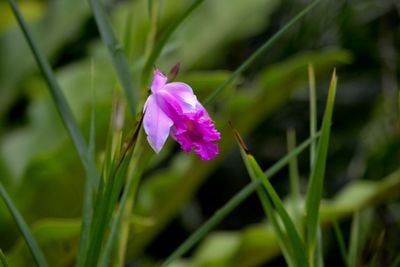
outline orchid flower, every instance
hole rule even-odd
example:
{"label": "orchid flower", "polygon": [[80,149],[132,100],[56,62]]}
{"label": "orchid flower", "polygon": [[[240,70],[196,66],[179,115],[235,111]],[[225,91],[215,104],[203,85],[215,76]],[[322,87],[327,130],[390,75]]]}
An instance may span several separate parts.
{"label": "orchid flower", "polygon": [[147,135],[147,139],[150,145],[156,153],[159,153],[166,141],[169,135],[179,143],[183,151],[189,152],[193,151],[199,155],[201,160],[211,160],[218,154],[218,145],[213,142],[220,139],[220,134],[216,129],[210,117],[205,109],[197,99],[189,85],[181,82],[175,82],[167,83],[168,78],[155,67],[150,88],[151,92],[144,106],[144,117],[143,121],[144,129]]}

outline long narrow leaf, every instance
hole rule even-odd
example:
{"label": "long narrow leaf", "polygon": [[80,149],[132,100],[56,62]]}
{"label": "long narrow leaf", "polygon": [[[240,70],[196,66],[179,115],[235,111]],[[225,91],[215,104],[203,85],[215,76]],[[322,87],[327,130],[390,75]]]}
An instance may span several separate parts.
{"label": "long narrow leaf", "polygon": [[331,80],[325,112],[322,124],[321,135],[318,144],[315,162],[311,173],[306,196],[306,234],[308,247],[309,259],[313,258],[316,242],[317,233],[319,225],[319,207],[322,194],[323,184],[325,173],[326,160],[329,142],[331,128],[331,124],[337,81],[336,73],[334,70]]}
{"label": "long narrow leaf", "polygon": [[[143,113],[135,128],[133,135],[125,145],[121,154],[116,159],[111,169],[106,183],[100,183],[101,187],[98,189],[103,193],[99,195],[94,212],[91,230],[91,237],[89,245],[89,249],[85,261],[85,266],[97,266],[98,264],[103,247],[103,243],[106,237],[107,231],[109,229],[111,218],[116,206],[123,183],[127,173],[128,168],[140,131],[143,119]],[[105,247],[110,250],[105,252],[107,261],[109,256],[114,242],[113,238],[110,244]],[[118,227],[119,223],[115,227]]]}
{"label": "long narrow leaf", "polygon": [[[316,95],[315,74],[313,65],[309,63],[308,68],[309,89],[310,105],[309,115],[310,117],[310,136],[316,135],[317,127],[317,110]],[[318,232],[315,252],[316,252],[314,259],[314,266],[323,267],[324,262],[322,252],[323,252],[322,245],[322,234],[321,227],[318,227]],[[316,142],[314,141],[310,146],[310,169],[312,170],[315,161],[316,147]]]}
{"label": "long narrow leaf", "polygon": [[33,257],[36,263],[40,267],[49,267],[44,256],[38,245],[33,237],[31,232],[28,226],[19,212],[13,203],[11,199],[0,181],[0,193],[1,197],[6,205],[16,223],[18,228],[26,242],[29,250]]}
{"label": "long narrow leaf", "polygon": [[188,251],[199,241],[211,230],[218,224],[233,210],[240,204],[249,196],[254,192],[261,183],[261,182],[257,180],[250,183],[242,189],[229,200],[222,208],[218,209],[212,217],[196,231],[181,245],[165,260],[161,267],[165,267],[183,255]]}
{"label": "long narrow leaf", "polygon": [[[266,215],[274,229],[275,235],[276,233],[278,243],[285,258],[286,262],[289,267],[293,267],[298,266],[297,264],[298,260],[295,254],[291,241],[285,233],[286,232],[283,226],[279,222],[279,217],[277,213],[275,213],[274,205],[269,196],[263,188],[257,188],[257,192],[261,203]],[[261,180],[260,177],[260,172],[253,167],[250,159],[244,149],[241,149],[241,154],[246,166],[249,175],[253,181]],[[305,266],[304,264],[300,266]]]}
{"label": "long narrow leaf", "polygon": [[265,176],[270,177],[271,177],[288,164],[292,158],[297,156],[305,149],[314,141],[320,137],[320,133],[319,131],[316,135],[309,138],[301,143],[301,144],[291,151],[284,157],[264,172]]}
{"label": "long narrow leaf", "polygon": [[244,71],[259,57],[270,47],[292,26],[308,13],[312,9],[313,9],[320,0],[316,0],[310,4],[305,8],[282,28],[269,39],[259,48],[245,61],[229,76],[229,78],[224,81],[222,85],[221,85],[215,90],[204,100],[204,104],[207,105],[214,101],[218,94],[226,87],[239,75]]}
{"label": "long narrow leaf", "polygon": [[48,61],[43,53],[39,48],[22,15],[15,0],[8,0],[9,3],[29,45],[40,69],[45,79],[49,89],[58,112],[73,142],[83,164],[87,168],[91,163],[87,156],[87,145],[72,114],[69,106],[56,80],[53,72]]}
{"label": "long narrow leaf", "polygon": [[111,223],[111,227],[110,234],[106,242],[105,248],[100,260],[100,267],[105,267],[109,266],[110,258],[113,249],[118,235],[118,231],[121,224],[126,206],[128,200],[130,195],[136,191],[137,186],[139,182],[143,169],[138,167],[142,167],[135,164],[133,165],[136,167],[135,174],[130,177],[129,178],[125,186],[122,196],[120,204],[113,219]]}
{"label": "long narrow leaf", "polygon": [[98,0],[89,0],[89,2],[95,18],[101,37],[108,50],[115,68],[117,76],[120,82],[125,93],[128,105],[133,117],[136,113],[136,104],[138,97],[138,93],[133,87],[130,75],[129,65],[121,45],[116,38],[108,19],[104,12],[103,8]]}
{"label": "long narrow leaf", "polygon": [[0,248],[0,262],[1,262],[3,267],[8,267],[8,264],[4,254],[2,250]]}
{"label": "long narrow leaf", "polygon": [[[315,74],[313,65],[309,64],[308,68],[309,84],[310,107],[309,113],[310,119],[310,136],[314,136],[317,131],[317,110],[316,95]],[[316,146],[316,142],[313,142],[310,147],[310,168],[312,168],[315,160]]]}
{"label": "long narrow leaf", "polygon": [[[298,165],[297,158],[293,157],[289,163],[289,176],[291,196],[293,205],[293,216],[298,230],[300,231],[301,227],[300,226],[300,215],[301,213],[299,204],[300,202],[300,187],[299,180]],[[288,152],[292,151],[296,145],[296,134],[293,128],[287,131],[287,144]],[[313,141],[311,144],[315,143]]]}
{"label": "long narrow leaf", "polygon": [[358,210],[354,215],[351,227],[350,240],[348,257],[349,265],[351,267],[356,267],[357,265],[357,260],[360,248],[360,226],[361,222],[360,217],[360,213]]}
{"label": "long narrow leaf", "polygon": [[[308,266],[305,247],[299,233],[296,229],[294,222],[291,219],[283,203],[270,182],[253,156],[249,152],[239,134],[236,130],[235,135],[241,149],[242,157],[245,163],[250,176],[255,180],[261,180],[265,190],[263,195],[260,194],[262,202],[267,212],[272,225],[273,225],[288,265],[291,265],[304,267]],[[280,233],[280,226],[278,222],[278,215],[283,224],[286,231],[287,238]]]}
{"label": "long narrow leaf", "polygon": [[338,242],[339,247],[341,255],[343,262],[346,267],[349,267],[348,259],[346,251],[347,251],[342,232],[338,223],[335,219],[333,222],[333,226],[335,235]]}
{"label": "long narrow leaf", "polygon": [[[198,242],[210,231],[217,225],[232,211],[239,205],[249,196],[254,192],[261,183],[258,179],[257,181],[253,181],[247,185],[237,193],[226,203],[219,209],[215,213],[212,217],[197,230],[168,257],[161,266],[166,267],[175,260],[182,256],[194,246]],[[317,135],[311,138],[310,138],[305,141],[268,169],[264,173],[267,177],[271,177],[274,175],[287,165],[291,158],[298,156],[302,152],[310,145],[312,141],[316,139],[319,135]]]}
{"label": "long narrow leaf", "polygon": [[[93,168],[88,168],[87,175],[85,187],[83,208],[81,225],[80,240],[77,258],[77,267],[82,266],[88,247],[89,238],[90,234],[90,228],[93,212],[93,197],[98,179],[97,171]],[[91,88],[93,93],[92,96],[92,109],[91,116],[90,131],[88,153],[88,158],[93,162],[95,162],[95,112],[96,108],[95,103],[94,74],[94,64],[92,60],[91,65]]]}

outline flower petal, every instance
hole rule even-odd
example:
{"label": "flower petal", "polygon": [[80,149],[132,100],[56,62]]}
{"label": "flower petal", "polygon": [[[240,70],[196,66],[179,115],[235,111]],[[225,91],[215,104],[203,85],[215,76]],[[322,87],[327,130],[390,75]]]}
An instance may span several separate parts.
{"label": "flower petal", "polygon": [[182,108],[184,112],[189,112],[194,110],[198,101],[196,97],[193,92],[192,88],[188,85],[184,83],[180,82],[173,82],[165,85],[165,86],[161,89],[166,91],[172,95],[179,101]]}
{"label": "flower petal", "polygon": [[154,68],[153,74],[153,78],[151,83],[151,87],[150,87],[152,92],[155,93],[165,85],[168,79],[163,73],[156,68]]}
{"label": "flower petal", "polygon": [[182,114],[180,122],[175,124],[171,131],[171,136],[181,145],[181,149],[186,152],[190,152],[194,147],[194,152],[199,155],[201,160],[210,160],[214,158],[218,153],[218,145],[212,142],[219,140],[221,137],[219,132],[215,128],[215,126],[209,117],[205,116],[204,111],[200,110],[194,113],[190,113]]}
{"label": "flower petal", "polygon": [[214,158],[218,153],[218,145],[213,143],[211,143],[207,142],[209,143],[198,144],[194,144],[195,150],[194,148],[195,153],[199,155],[201,160],[210,160]]}
{"label": "flower petal", "polygon": [[181,104],[179,100],[167,91],[162,89],[157,92],[154,96],[156,100],[157,104],[162,110],[174,123],[174,124],[179,123],[181,116],[184,112]]}
{"label": "flower petal", "polygon": [[143,122],[144,129],[147,135],[147,139],[150,145],[156,153],[159,153],[165,142],[170,132],[173,122],[159,107],[154,96],[150,95],[147,100],[144,107],[144,113],[145,111]]}

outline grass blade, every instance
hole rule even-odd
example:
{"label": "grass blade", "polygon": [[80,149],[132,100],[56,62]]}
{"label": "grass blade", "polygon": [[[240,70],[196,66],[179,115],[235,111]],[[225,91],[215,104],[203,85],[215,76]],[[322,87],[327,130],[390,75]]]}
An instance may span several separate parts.
{"label": "grass blade", "polygon": [[127,201],[130,197],[136,190],[142,173],[142,167],[139,171],[139,165],[134,164],[132,165],[136,167],[136,171],[134,175],[130,176],[127,182],[123,192],[120,204],[113,219],[111,223],[111,227],[110,234],[107,240],[104,251],[101,257],[100,262],[100,267],[105,267],[109,266],[110,258],[112,252],[114,248],[116,240],[118,236],[119,227],[120,227],[123,217],[127,203]]}
{"label": "grass blade", "polygon": [[[315,74],[313,65],[309,63],[308,68],[309,89],[310,101],[309,105],[310,105],[309,113],[310,119],[310,136],[316,135],[317,127],[317,110],[316,95]],[[323,267],[323,263],[322,234],[321,228],[319,225],[318,230],[317,239],[314,260],[314,266]],[[310,146],[310,169],[311,171],[315,161],[316,147],[316,143],[314,140]]]}
{"label": "grass blade", "polygon": [[[273,187],[255,159],[246,147],[238,132],[234,129],[236,139],[241,149],[241,154],[249,174],[253,180],[261,180],[265,190],[262,194],[259,194],[263,205],[270,220],[272,225],[273,225],[279,241],[282,251],[289,266],[299,266],[304,267],[308,266],[305,247],[299,233],[296,229],[294,222],[291,219],[283,203]],[[283,224],[286,234],[281,229],[278,219],[279,218]]]}
{"label": "grass blade", "polygon": [[[67,102],[56,79],[49,63],[42,51],[38,47],[35,40],[19,10],[18,6],[14,0],[8,0],[10,5],[19,24],[36,60],[39,67],[44,77],[58,112],[64,124],[77,151],[81,161],[85,168],[87,174],[88,180],[96,180],[98,176],[94,161],[90,156],[89,150],[81,132],[74,118]],[[82,243],[86,239],[84,234]],[[86,207],[87,210],[92,207]],[[42,257],[38,256],[39,260]],[[87,181],[91,183],[93,181]]]}
{"label": "grass blade", "polygon": [[163,48],[171,36],[182,22],[205,0],[196,0],[186,11],[172,23],[160,37],[156,44],[149,55],[144,66],[142,74],[142,83],[146,84],[150,76],[152,68],[161,52]]}
{"label": "grass blade", "polygon": [[342,232],[340,229],[340,227],[336,220],[333,221],[333,226],[335,235],[338,242],[339,247],[344,266],[349,267],[349,264],[347,254],[347,249],[344,240]]}
{"label": "grass blade", "polygon": [[15,0],[8,0],[8,1],[28,43],[48,86],[52,97],[58,111],[66,128],[83,164],[87,168],[91,164],[87,156],[87,145],[72,114],[69,106],[56,80],[53,72],[48,61],[43,53],[37,45],[18,7]]}
{"label": "grass blade", "polygon": [[[96,202],[91,229],[91,236],[89,244],[89,249],[85,261],[85,266],[97,266],[103,249],[103,244],[110,226],[110,222],[118,200],[127,172],[128,168],[140,131],[143,120],[143,113],[134,130],[133,134],[123,146],[120,154],[116,156],[112,167],[107,175],[107,179],[102,179],[99,186],[99,192],[101,192]],[[112,243],[106,247],[111,251],[113,243]],[[108,258],[110,252],[106,252]],[[116,227],[120,224],[118,223],[115,227]]]}
{"label": "grass blade", "polygon": [[[294,220],[296,223],[297,229],[299,232],[301,228],[300,225],[300,217],[301,213],[299,205],[300,201],[300,192],[299,177],[298,168],[297,157],[293,157],[289,163],[289,174],[290,188],[293,206],[294,210],[293,209]],[[292,151],[296,145],[296,135],[294,129],[289,129],[287,132],[287,141],[288,153]],[[311,145],[315,142],[312,141]]]}
{"label": "grass blade", "polygon": [[[308,67],[309,84],[310,106],[310,136],[312,136],[316,134],[317,130],[317,110],[316,95],[315,74],[313,65],[309,64]],[[313,142],[310,147],[310,168],[312,168],[315,160],[316,146],[316,142]]]}
{"label": "grass blade", "polygon": [[319,225],[317,229],[317,233],[316,244],[315,253],[313,261],[313,266],[320,267],[324,267],[323,250],[322,243],[323,245],[323,239],[321,226]]}
{"label": "grass blade", "polygon": [[314,252],[316,244],[316,240],[319,223],[319,209],[322,192],[325,173],[326,160],[329,142],[331,128],[331,124],[337,81],[336,73],[334,70],[332,77],[329,90],[325,112],[322,124],[321,135],[318,144],[316,156],[314,165],[312,169],[308,186],[306,197],[306,238],[308,246],[309,260],[314,259]]}
{"label": "grass blade", "polygon": [[3,267],[8,267],[8,265],[4,254],[2,250],[0,248],[0,262],[1,262]]}
{"label": "grass blade", "polygon": [[210,231],[218,224],[232,211],[248,197],[252,194],[261,183],[259,180],[257,180],[250,183],[242,189],[229,200],[222,208],[218,209],[212,217],[196,231],[165,260],[161,267],[166,267],[175,260],[184,255],[188,251]]}
{"label": "grass blade", "polygon": [[357,266],[357,262],[360,246],[360,226],[361,222],[360,218],[360,214],[357,210],[354,215],[351,227],[350,240],[348,258],[349,266],[351,267],[355,267]]}
{"label": "grass blade", "polygon": [[[215,213],[212,217],[197,230],[176,249],[164,262],[161,266],[166,267],[175,260],[182,256],[188,251],[198,242],[210,231],[216,226],[232,211],[257,189],[261,184],[260,180],[255,180],[247,185],[237,193],[227,202],[219,209]],[[302,152],[310,145],[312,141],[318,137],[318,133],[315,137],[310,138],[305,141],[268,169],[264,173],[267,177],[271,177],[274,175],[287,165],[291,158],[298,156]]]}
{"label": "grass blade", "polygon": [[208,96],[204,101],[204,105],[207,105],[214,101],[218,94],[226,87],[240,74],[244,71],[260,56],[280,38],[286,31],[303,17],[311,10],[313,9],[320,0],[315,0],[305,8],[282,28],[269,39],[259,48],[245,61],[229,76],[229,78],[224,81],[222,85],[221,85]]}
{"label": "grass blade", "polygon": [[121,45],[116,38],[115,35],[102,7],[98,0],[89,0],[89,3],[92,10],[102,39],[108,50],[115,68],[117,76],[120,82],[125,93],[128,105],[133,117],[136,113],[136,104],[138,97],[138,93],[133,89],[128,62],[125,55]]}
{"label": "grass blade", "polygon": [[287,154],[286,156],[279,160],[279,161],[269,168],[264,172],[265,176],[270,177],[271,177],[288,164],[293,157],[296,157],[305,149],[315,140],[320,137],[319,131],[316,135],[311,137],[304,141],[298,146]]}
{"label": "grass blade", "polygon": [[142,173],[142,167],[139,172],[138,165],[134,163],[133,165],[136,169],[136,173],[128,178],[128,180],[123,191],[120,203],[112,221],[111,222],[110,234],[106,242],[104,250],[101,257],[99,267],[105,267],[109,266],[110,258],[115,245],[116,240],[118,236],[118,233],[124,213],[128,198],[136,189]]}
{"label": "grass blade", "polygon": [[[78,252],[77,257],[77,266],[82,266],[88,247],[89,238],[90,234],[90,227],[93,214],[93,198],[96,186],[98,183],[98,177],[96,169],[92,168],[88,168],[86,176],[87,175],[84,195],[84,199],[82,217],[80,237]],[[93,94],[92,97],[92,106],[90,127],[90,131],[88,153],[88,158],[93,162],[95,162],[95,112],[96,108],[95,103],[94,74],[94,64],[92,59],[91,66],[91,85]]]}
{"label": "grass blade", "polygon": [[19,212],[13,203],[11,199],[0,181],[0,193],[1,197],[6,205],[16,223],[18,228],[26,242],[29,250],[33,257],[38,267],[48,267],[46,260],[41,250],[32,235],[30,231],[28,226]]}

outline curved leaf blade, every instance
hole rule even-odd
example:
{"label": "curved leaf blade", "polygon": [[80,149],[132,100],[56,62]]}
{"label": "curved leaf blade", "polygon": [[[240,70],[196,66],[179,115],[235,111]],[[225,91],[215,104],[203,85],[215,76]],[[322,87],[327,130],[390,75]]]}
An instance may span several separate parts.
{"label": "curved leaf blade", "polygon": [[0,181],[0,195],[7,207],[10,212],[16,223],[18,228],[26,242],[29,249],[36,263],[40,267],[48,267],[47,262],[42,252],[37,243],[33,237],[31,232],[28,226],[19,212],[13,203],[7,192]]}

